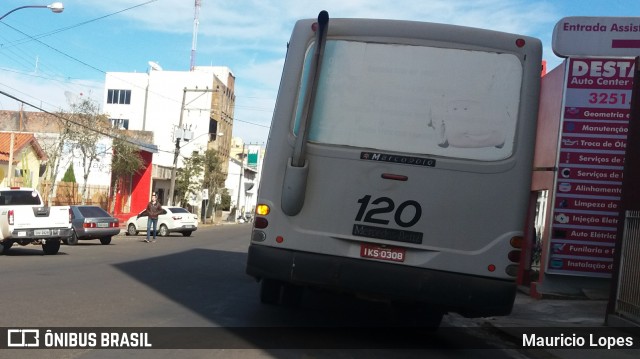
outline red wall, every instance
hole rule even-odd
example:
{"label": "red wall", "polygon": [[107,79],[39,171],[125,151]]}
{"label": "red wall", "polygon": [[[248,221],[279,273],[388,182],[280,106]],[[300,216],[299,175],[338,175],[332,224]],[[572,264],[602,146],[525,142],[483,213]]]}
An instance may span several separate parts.
{"label": "red wall", "polygon": [[532,190],[538,190],[551,189],[553,185],[559,136],[560,126],[560,121],[562,114],[562,106],[565,72],[565,63],[563,63],[545,75],[541,80],[541,89],[537,131],[534,160],[534,169],[532,185]]}
{"label": "red wall", "polygon": [[149,152],[140,152],[144,162],[145,169],[135,174],[132,179],[131,209],[131,213],[136,214],[145,209],[150,199],[152,172],[152,160],[153,154]]}
{"label": "red wall", "polygon": [[152,173],[152,163],[153,153],[143,151],[139,151],[140,154],[143,160],[144,169],[133,175],[131,179],[131,192],[130,211],[127,213],[123,213],[119,210],[122,208],[122,201],[125,200],[126,193],[121,188],[116,195],[116,201],[114,217],[118,218],[121,225],[125,225],[128,218],[144,210],[150,198]]}

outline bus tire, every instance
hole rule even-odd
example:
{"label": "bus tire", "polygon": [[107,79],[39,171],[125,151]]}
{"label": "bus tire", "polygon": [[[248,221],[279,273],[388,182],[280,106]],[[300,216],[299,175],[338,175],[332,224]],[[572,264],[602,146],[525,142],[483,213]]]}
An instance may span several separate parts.
{"label": "bus tire", "polygon": [[260,296],[260,300],[263,304],[278,305],[280,298],[280,292],[282,288],[282,284],[278,281],[270,279],[263,278],[261,282]]}

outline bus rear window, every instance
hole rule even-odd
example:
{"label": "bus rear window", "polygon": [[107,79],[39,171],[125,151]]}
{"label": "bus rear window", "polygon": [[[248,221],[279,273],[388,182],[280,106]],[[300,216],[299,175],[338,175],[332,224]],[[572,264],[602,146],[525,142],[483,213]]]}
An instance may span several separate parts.
{"label": "bus rear window", "polygon": [[[341,40],[327,40],[309,133],[309,142],[417,154],[486,161],[494,161],[508,158],[513,154],[523,70],[521,62],[514,54],[394,44],[371,43]],[[306,70],[313,56],[313,45],[307,53],[298,99],[298,105],[294,127],[296,133],[301,113],[301,106],[308,75]]]}

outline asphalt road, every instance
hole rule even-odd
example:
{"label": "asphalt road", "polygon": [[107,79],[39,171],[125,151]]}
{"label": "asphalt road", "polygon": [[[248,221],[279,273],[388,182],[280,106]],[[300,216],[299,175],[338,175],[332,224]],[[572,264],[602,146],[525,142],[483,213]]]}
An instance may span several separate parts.
{"label": "asphalt road", "polygon": [[[467,326],[470,322],[455,316],[446,316],[441,330],[435,333],[415,329],[389,328],[387,308],[381,303],[371,303],[343,296],[313,291],[306,291],[298,308],[262,305],[259,301],[259,285],[244,272],[251,227],[247,224],[202,227],[189,238],[177,234],[158,238],[157,243],[145,243],[143,235],[133,237],[121,235],[114,237],[110,245],[101,245],[98,240],[82,241],[76,246],[63,245],[57,255],[45,256],[39,246],[13,247],[8,255],[0,255],[1,302],[0,328],[77,328],[134,327],[146,329],[160,327],[175,333],[175,338],[202,330],[223,343],[200,350],[181,350],[179,343],[168,349],[128,349],[108,350],[104,349],[0,350],[0,358],[28,357],[33,358],[174,358],[178,357],[201,358],[233,357],[238,358],[380,358],[384,357],[405,358],[423,357],[438,358],[524,358],[496,335],[482,328],[460,331],[448,327]],[[175,345],[155,342],[155,348]],[[497,347],[508,349],[476,349]]]}

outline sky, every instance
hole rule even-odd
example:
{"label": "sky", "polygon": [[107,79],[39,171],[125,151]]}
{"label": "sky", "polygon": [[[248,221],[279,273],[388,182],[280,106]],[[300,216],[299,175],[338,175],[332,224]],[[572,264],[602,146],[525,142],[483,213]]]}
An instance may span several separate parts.
{"label": "sky", "polygon": [[[554,26],[560,19],[570,16],[603,16],[626,17],[640,15],[640,2],[629,0],[302,0],[201,0],[195,66],[227,66],[236,77],[234,136],[240,137],[247,143],[266,143],[289,37],[297,19],[316,18],[320,10],[327,10],[331,18],[378,18],[421,21],[461,25],[514,33],[540,38],[543,44],[543,56],[551,70],[563,61],[552,53],[551,39]],[[93,98],[101,107],[104,101],[104,81],[106,72],[148,72],[150,60],[170,71],[188,71],[191,63],[195,8],[195,0],[65,0],[63,13],[55,14],[45,8],[24,8],[10,14],[0,21],[0,92],[0,110],[20,110],[20,104],[13,97],[26,103],[25,111],[38,111],[29,104],[51,112],[69,109],[69,103],[79,96]],[[5,0],[0,3],[0,16],[18,7],[30,5],[49,5],[52,0]]]}

